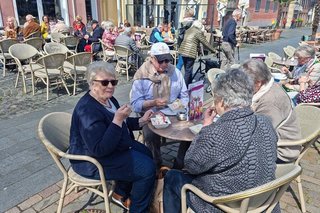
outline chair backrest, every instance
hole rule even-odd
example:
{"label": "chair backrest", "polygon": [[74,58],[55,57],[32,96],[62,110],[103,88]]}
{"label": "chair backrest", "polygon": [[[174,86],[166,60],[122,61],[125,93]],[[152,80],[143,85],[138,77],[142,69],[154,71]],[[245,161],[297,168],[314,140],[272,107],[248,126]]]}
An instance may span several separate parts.
{"label": "chair backrest", "polygon": [[3,53],[8,53],[10,46],[14,45],[12,44],[16,44],[19,42],[15,39],[3,39],[5,40],[1,40],[0,43],[0,51]]}
{"label": "chair backrest", "polygon": [[116,57],[126,58],[132,54],[133,54],[133,51],[129,49],[126,47],[118,45],[114,45],[114,48],[116,53]]}
{"label": "chair backrest", "polygon": [[[283,194],[286,190],[292,181],[301,174],[302,170],[300,166],[294,165],[283,165],[277,167],[275,180],[265,184],[245,191],[230,195],[217,198],[212,201],[213,205],[214,204],[223,210],[228,212],[232,209],[242,209],[241,213],[242,212],[262,212],[269,208],[273,209],[280,199]],[[245,202],[249,203],[246,209],[246,207]]]}
{"label": "chair backrest", "polygon": [[63,67],[64,62],[66,58],[65,54],[61,53],[52,53],[54,54],[49,54],[42,57],[37,60],[37,63],[42,64],[47,69],[57,69]]}
{"label": "chair backrest", "polygon": [[78,53],[68,57],[67,60],[68,61],[75,66],[85,66],[89,65],[92,61],[92,54],[89,52],[81,52],[83,53]]}
{"label": "chair backrest", "polygon": [[24,38],[26,39],[38,37],[40,38],[41,36],[41,32],[39,31],[35,31],[37,32],[33,32],[26,37]]}
{"label": "chair backrest", "polygon": [[272,67],[273,63],[274,63],[272,58],[270,56],[266,56],[265,59],[264,63],[265,61],[265,63],[269,68]]}
{"label": "chair backrest", "polygon": [[44,116],[40,121],[38,127],[38,135],[41,141],[44,145],[56,163],[61,172],[65,175],[67,175],[67,169],[60,160],[66,153],[69,147],[69,141],[71,122],[71,114],[63,112],[54,112]]}
{"label": "chair backrest", "polygon": [[283,50],[285,54],[286,57],[289,58],[293,57],[294,55],[294,51],[291,51],[293,50],[287,47],[284,47]]}
{"label": "chair backrest", "polygon": [[289,51],[294,53],[296,49],[295,47],[288,45],[287,44],[287,48]]}
{"label": "chair backrest", "polygon": [[276,172],[276,179],[272,181],[257,187],[247,190],[233,194],[219,197],[212,197],[205,194],[193,186],[189,184],[184,185],[182,191],[182,212],[186,212],[185,209],[184,201],[186,197],[185,190],[190,190],[197,193],[196,195],[210,203],[218,207],[222,210],[226,212],[249,212],[247,213],[262,212],[266,211],[270,213],[279,201],[281,197],[292,181],[301,174],[301,167],[297,165],[287,164],[289,165],[282,165],[277,167]]}
{"label": "chair backrest", "polygon": [[54,42],[60,43],[62,38],[66,37],[65,36],[64,34],[57,32],[53,32],[49,35],[51,35],[51,41]]}
{"label": "chair backrest", "polygon": [[281,56],[280,56],[277,54],[273,52],[269,52],[268,55],[270,58],[280,60],[282,59]]}
{"label": "chair backrest", "polygon": [[9,49],[9,53],[12,57],[17,59],[21,61],[22,60],[26,60],[34,57],[35,56],[39,54],[38,50],[34,47],[33,46],[28,44],[19,43],[12,45]]}
{"label": "chair backrest", "polygon": [[303,148],[297,160],[296,159],[296,164],[298,164],[303,156],[306,152],[317,139],[319,138],[320,134],[320,108],[310,105],[301,104],[294,108],[295,111],[297,115],[301,131],[302,137],[301,146],[302,144]]}
{"label": "chair backrest", "polygon": [[36,48],[37,50],[42,51],[43,41],[43,39],[39,37],[33,37],[35,38],[31,38],[24,41],[24,43],[28,44]]}
{"label": "chair backrest", "polygon": [[69,140],[71,123],[71,119],[72,115],[70,113],[60,112],[54,112],[44,116],[40,121],[38,127],[38,135],[43,144],[45,145],[49,152],[59,156],[60,151],[65,153],[68,150],[69,146]]}
{"label": "chair backrest", "polygon": [[51,43],[46,43],[44,46],[44,50],[46,54],[60,53],[67,54],[69,52],[70,52],[68,48],[64,45],[59,43],[53,42],[49,42]]}
{"label": "chair backrest", "polygon": [[79,38],[74,36],[67,36],[62,38],[64,45],[70,48],[75,48],[78,44]]}
{"label": "chair backrest", "polygon": [[212,68],[210,69],[209,69],[207,73],[207,77],[210,83],[212,84],[212,83],[218,75],[218,74],[225,73],[225,71],[221,69],[216,68]]}

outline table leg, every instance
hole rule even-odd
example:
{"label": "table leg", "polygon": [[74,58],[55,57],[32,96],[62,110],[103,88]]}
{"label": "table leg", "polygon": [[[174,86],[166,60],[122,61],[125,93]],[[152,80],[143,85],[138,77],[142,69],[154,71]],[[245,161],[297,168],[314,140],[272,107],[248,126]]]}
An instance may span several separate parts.
{"label": "table leg", "polygon": [[173,169],[182,169],[184,166],[184,159],[186,152],[190,146],[191,142],[180,142],[180,143],[177,156],[175,160],[173,165]]}

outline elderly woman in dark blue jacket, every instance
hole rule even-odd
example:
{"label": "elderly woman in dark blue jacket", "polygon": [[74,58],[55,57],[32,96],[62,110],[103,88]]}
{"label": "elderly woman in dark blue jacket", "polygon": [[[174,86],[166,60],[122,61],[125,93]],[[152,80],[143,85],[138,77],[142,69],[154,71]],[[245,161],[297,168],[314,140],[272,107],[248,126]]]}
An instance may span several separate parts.
{"label": "elderly woman in dark blue jacket", "polygon": [[[180,212],[180,195],[182,186],[186,183],[191,183],[210,196],[219,196],[231,194],[261,185],[273,180],[275,176],[277,153],[277,137],[276,133],[267,117],[255,114],[250,108],[253,94],[253,83],[243,71],[235,69],[222,74],[217,78],[213,87],[214,100],[215,108],[210,108],[206,111],[203,122],[203,127],[199,133],[194,139],[185,156],[185,169],[188,174],[175,170],[169,171],[165,177],[164,184],[164,213],[173,213]],[[187,204],[196,212],[221,212],[219,209],[205,202],[193,194],[189,194]],[[221,117],[213,124],[213,119],[218,113]]]}
{"label": "elderly woman in dark blue jacket", "polygon": [[[147,212],[153,189],[155,177],[155,166],[153,162],[151,152],[142,144],[134,140],[132,130],[140,129],[143,123],[147,122],[152,114],[152,110],[145,113],[143,117],[139,118],[129,118],[131,110],[127,104],[120,107],[118,102],[113,96],[114,91],[118,81],[116,80],[114,67],[111,64],[103,62],[97,62],[88,66],[87,75],[87,79],[90,89],[79,101],[76,106],[73,113],[70,135],[70,154],[87,155],[96,158],[104,168],[106,179],[111,180],[116,180],[117,183],[113,199],[122,206],[128,208],[128,202],[124,202],[131,199],[130,212]],[[100,177],[97,168],[92,164],[87,162],[71,161],[72,167],[77,174],[95,179]]]}

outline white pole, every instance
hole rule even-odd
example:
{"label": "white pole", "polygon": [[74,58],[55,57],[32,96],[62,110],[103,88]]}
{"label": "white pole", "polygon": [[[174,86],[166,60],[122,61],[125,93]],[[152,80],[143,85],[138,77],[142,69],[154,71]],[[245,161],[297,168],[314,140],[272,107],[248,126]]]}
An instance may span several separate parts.
{"label": "white pole", "polygon": [[120,26],[121,21],[122,23],[121,16],[121,9],[120,11],[121,7],[121,0],[117,0],[117,10],[118,22],[118,26]]}

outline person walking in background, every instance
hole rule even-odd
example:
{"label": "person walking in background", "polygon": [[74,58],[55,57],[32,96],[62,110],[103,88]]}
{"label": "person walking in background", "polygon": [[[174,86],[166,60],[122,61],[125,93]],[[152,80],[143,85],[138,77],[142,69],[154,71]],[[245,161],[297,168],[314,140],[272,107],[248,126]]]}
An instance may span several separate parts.
{"label": "person walking in background", "polygon": [[283,27],[281,28],[285,29],[286,27],[287,20],[288,19],[284,18],[283,17],[282,22]]}
{"label": "person walking in background", "polygon": [[191,83],[192,83],[192,78],[193,66],[195,61],[197,57],[198,50],[200,46],[200,43],[214,53],[215,49],[209,44],[204,35],[204,27],[201,22],[202,21],[197,20],[193,22],[192,27],[187,30],[184,36],[184,38],[179,49],[179,53],[182,57],[185,70],[185,74],[184,76],[185,82],[187,86]]}
{"label": "person walking in background", "polygon": [[293,17],[291,21],[291,24],[290,29],[291,29],[295,28],[296,19]]}
{"label": "person walking in background", "polygon": [[223,28],[223,32],[222,33],[223,37],[221,57],[221,69],[226,69],[230,68],[231,65],[235,63],[234,52],[236,45],[237,47],[236,35],[236,31],[237,21],[239,21],[241,17],[241,13],[242,13],[240,9],[237,9],[233,11],[232,16],[226,23]]}
{"label": "person walking in background", "polygon": [[[187,9],[185,12],[184,17],[181,23],[181,27],[178,30],[177,45],[179,49],[180,47],[180,46],[184,38],[184,35],[187,29],[189,29],[192,25],[194,20],[194,10],[192,9]],[[176,66],[178,70],[181,70],[183,66],[184,63],[183,62],[182,56],[180,56],[179,55],[177,64]]]}

